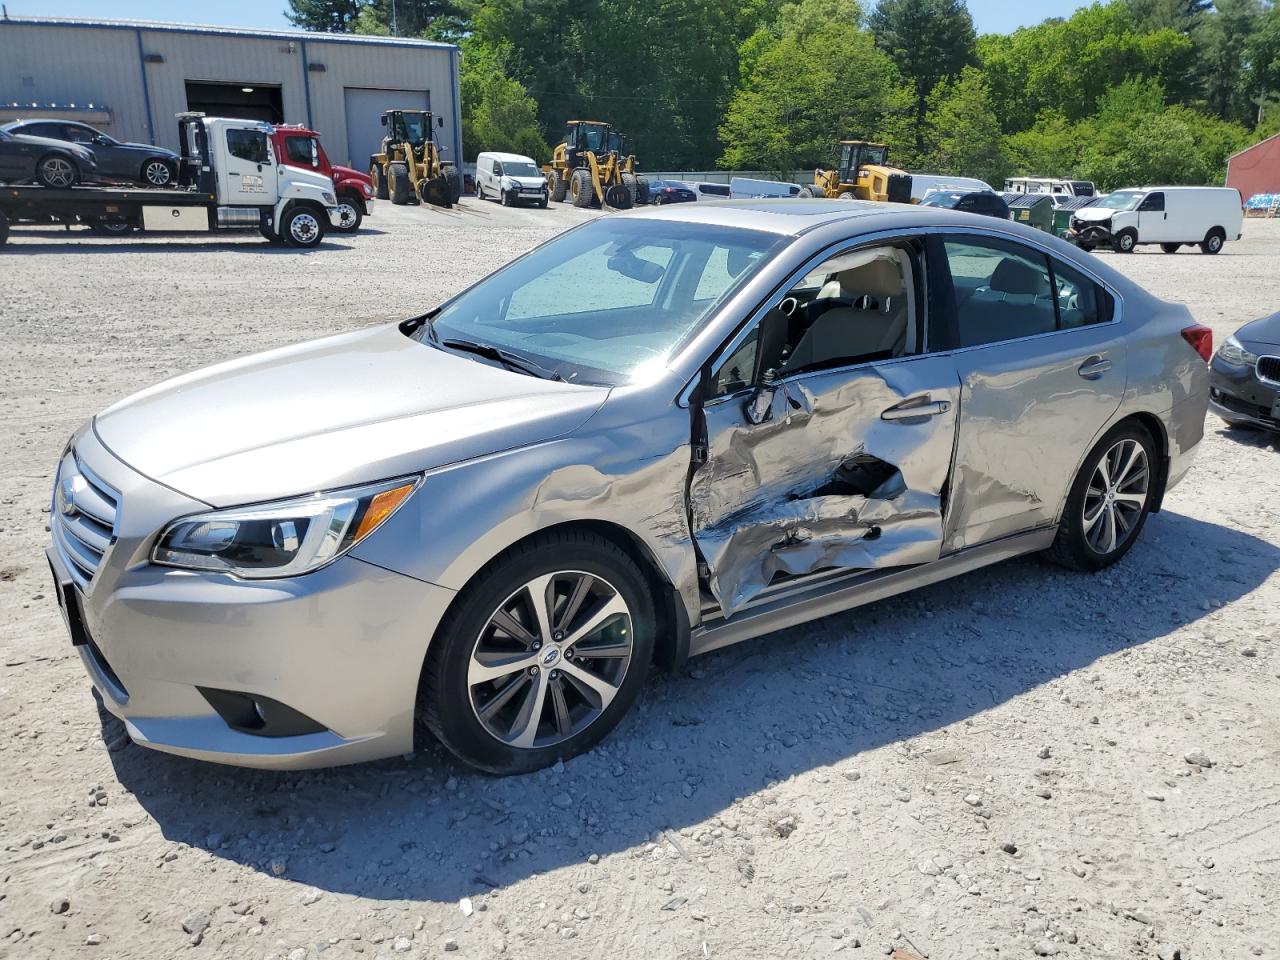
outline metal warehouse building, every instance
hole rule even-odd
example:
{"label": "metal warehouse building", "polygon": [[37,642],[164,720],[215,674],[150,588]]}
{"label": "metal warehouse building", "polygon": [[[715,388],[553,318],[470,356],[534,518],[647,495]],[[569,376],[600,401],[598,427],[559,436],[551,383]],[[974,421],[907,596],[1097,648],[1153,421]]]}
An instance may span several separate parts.
{"label": "metal warehouse building", "polygon": [[176,114],[187,110],[280,123],[302,123],[320,132],[331,159],[363,170],[381,140],[380,114],[387,108],[430,109],[445,122],[436,132],[447,158],[462,164],[457,46],[450,44],[395,38],[249,30],[164,23],[13,18],[0,20],[0,122],[21,118],[73,118],[92,124],[117,139],[147,142],[178,150]]}

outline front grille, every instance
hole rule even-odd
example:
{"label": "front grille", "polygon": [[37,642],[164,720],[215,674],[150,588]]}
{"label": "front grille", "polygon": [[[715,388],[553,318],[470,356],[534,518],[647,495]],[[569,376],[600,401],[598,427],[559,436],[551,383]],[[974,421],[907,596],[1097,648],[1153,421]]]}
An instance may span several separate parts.
{"label": "front grille", "polygon": [[1259,379],[1275,383],[1280,383],[1280,356],[1260,356],[1256,363],[1256,373]]}
{"label": "front grille", "polygon": [[50,525],[54,546],[76,584],[87,592],[90,583],[114,541],[119,495],[78,460],[72,450],[61,461],[55,483]]}

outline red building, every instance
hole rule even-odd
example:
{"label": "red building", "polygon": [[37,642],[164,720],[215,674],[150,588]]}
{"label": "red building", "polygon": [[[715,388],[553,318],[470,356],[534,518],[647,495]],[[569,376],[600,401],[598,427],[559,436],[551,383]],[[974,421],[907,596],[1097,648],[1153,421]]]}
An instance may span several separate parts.
{"label": "red building", "polygon": [[1237,189],[1244,201],[1257,194],[1280,194],[1280,133],[1232,155],[1228,162],[1226,185]]}

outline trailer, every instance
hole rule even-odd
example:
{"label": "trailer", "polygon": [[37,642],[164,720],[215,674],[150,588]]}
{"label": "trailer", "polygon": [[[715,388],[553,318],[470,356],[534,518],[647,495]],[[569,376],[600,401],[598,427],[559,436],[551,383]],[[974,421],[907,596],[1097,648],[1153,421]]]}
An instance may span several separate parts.
{"label": "trailer", "polygon": [[338,213],[333,181],[320,173],[276,163],[271,144],[271,124],[186,113],[178,115],[181,151],[177,190],[83,186],[59,189],[33,185],[0,186],[0,245],[6,241],[12,223],[49,223],[84,226],[96,233],[119,236],[135,231],[170,232],[257,231],[269,241],[304,248],[317,246]]}

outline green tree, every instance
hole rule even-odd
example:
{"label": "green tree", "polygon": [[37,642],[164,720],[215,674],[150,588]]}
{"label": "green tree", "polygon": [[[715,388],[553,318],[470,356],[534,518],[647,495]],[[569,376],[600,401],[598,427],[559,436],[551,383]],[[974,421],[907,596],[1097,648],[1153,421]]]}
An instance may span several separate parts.
{"label": "green tree", "polygon": [[881,0],[869,17],[869,24],[877,43],[892,59],[913,89],[915,102],[915,143],[917,151],[923,152],[925,146],[926,118],[929,96],[940,81],[959,75],[962,68],[974,61],[976,35],[972,20],[963,0]]}
{"label": "green tree", "polygon": [[462,105],[462,132],[467,161],[473,161],[479,152],[488,150],[524,154],[540,162],[549,160],[550,150],[542,136],[537,122],[537,104],[522,84],[507,75],[503,59],[510,51],[490,49],[473,38],[464,41],[460,78]]}
{"label": "green tree", "polygon": [[993,108],[990,86],[982,72],[973,67],[965,67],[957,78],[940,82],[929,98],[929,119],[932,147],[924,163],[931,172],[976,177],[994,185],[1002,184],[1008,172],[1008,162],[1004,149],[1002,133]]}
{"label": "green tree", "polygon": [[367,0],[288,0],[289,9],[285,11],[285,16],[291,24],[305,30],[316,32],[341,33],[352,33],[355,22]]}
{"label": "green tree", "polygon": [[1246,54],[1253,71],[1258,96],[1254,98],[1254,104],[1262,108],[1258,111],[1265,119],[1280,116],[1280,103],[1274,102],[1280,95],[1280,6],[1271,6],[1260,18],[1252,35],[1247,41]]}
{"label": "green tree", "polygon": [[1261,0],[1216,0],[1213,11],[1201,18],[1193,35],[1200,61],[1200,73],[1205,104],[1215,115],[1224,120],[1252,120],[1250,98],[1254,91],[1248,60],[1241,55],[1260,22],[1262,11]]}
{"label": "green tree", "polygon": [[1213,6],[1212,0],[1126,0],[1129,11],[1135,26],[1142,31],[1147,32],[1163,29],[1171,29],[1184,33],[1190,32],[1203,14]]}

